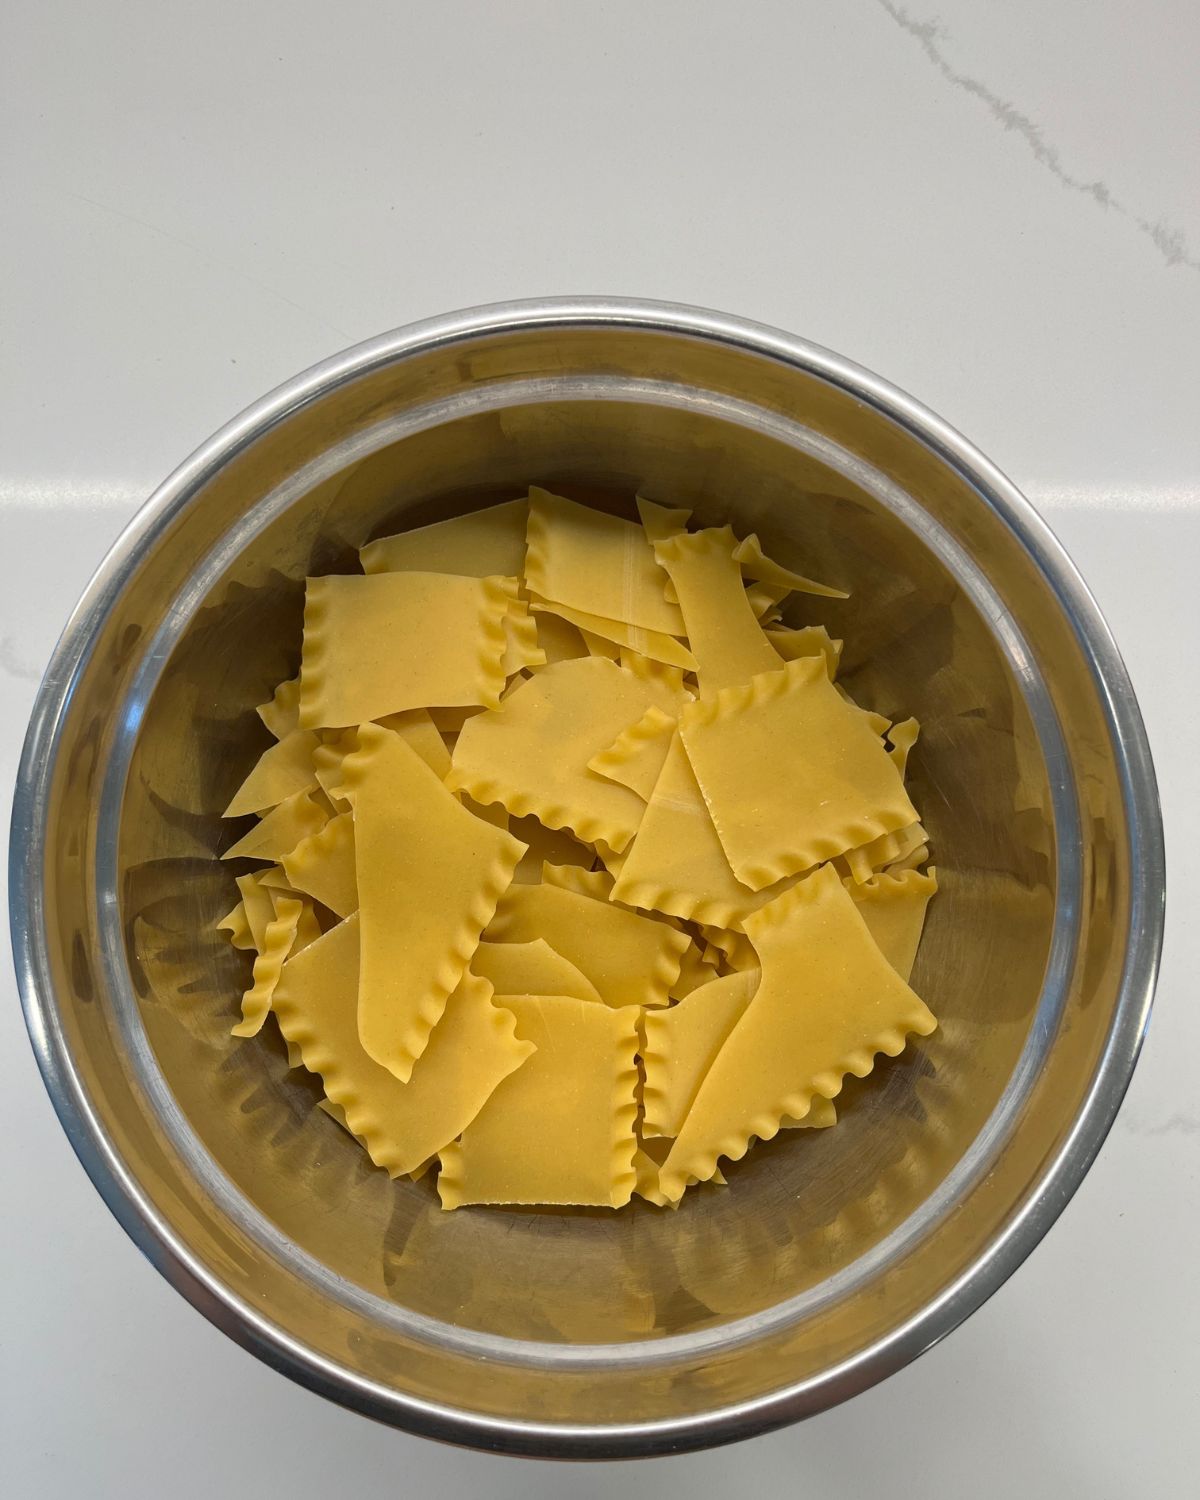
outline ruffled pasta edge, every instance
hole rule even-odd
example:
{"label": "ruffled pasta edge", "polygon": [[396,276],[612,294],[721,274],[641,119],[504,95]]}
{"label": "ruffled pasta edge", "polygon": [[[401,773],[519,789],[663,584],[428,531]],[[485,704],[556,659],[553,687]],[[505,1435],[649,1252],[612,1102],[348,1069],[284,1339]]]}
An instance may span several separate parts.
{"label": "ruffled pasta edge", "polygon": [[[408,1026],[404,1029],[387,1061],[375,1058],[403,1082],[408,1082],[451,995],[464,975],[484,929],[488,926],[527,846],[504,830],[496,829],[496,852],[491,864],[475,890],[458,927],[430,977],[429,984]],[[359,727],[358,749],[346,756],[341,766],[345,791],[353,800],[354,790],[383,741],[392,732],[372,723]],[[484,820],[476,819],[480,827],[490,827]]]}
{"label": "ruffled pasta edge", "polygon": [[303,902],[282,898],[277,904],[275,917],[268,923],[265,931],[263,952],[255,958],[251,987],[244,993],[241,1003],[241,1019],[231,1030],[232,1035],[241,1038],[253,1037],[260,1031],[271,1008],[272,1000],[286,959],[292,948],[303,907]]}
{"label": "ruffled pasta edge", "polygon": [[498,709],[507,678],[504,668],[504,660],[507,648],[506,618],[518,600],[518,583],[516,579],[490,575],[480,580],[483,595],[479,616],[480,642],[478,658],[477,687],[480,702],[488,709]]}
{"label": "ruffled pasta edge", "polygon": [[340,911],[305,883],[309,873],[320,860],[334,853],[336,845],[345,837],[343,830],[349,829],[349,839],[353,841],[353,819],[351,813],[339,813],[315,832],[304,839],[281,861],[287,880],[297,889],[305,892],[327,905],[342,919],[351,915],[351,911]]}
{"label": "ruffled pasta edge", "polygon": [[898,1056],[905,1048],[909,1035],[927,1036],[937,1028],[936,1019],[920,999],[914,995],[914,1003],[890,1025],[877,1029],[869,1041],[844,1053],[834,1065],[814,1075],[806,1086],[791,1091],[731,1129],[715,1144],[693,1151],[672,1168],[670,1156],[660,1171],[659,1186],[668,1200],[679,1201],[691,1178],[705,1182],[713,1176],[721,1159],[740,1160],[755,1140],[772,1140],[787,1120],[803,1120],[816,1096],[833,1101],[841,1091],[847,1074],[865,1078],[872,1070],[879,1055]]}
{"label": "ruffled pasta edge", "polygon": [[451,791],[464,792],[479,804],[500,803],[513,817],[534,816],[548,828],[568,831],[585,843],[593,844],[601,842],[618,854],[624,851],[632,840],[636,829],[619,829],[608,820],[574,810],[564,804],[542,799],[494,778],[472,775],[453,765],[445,783]]}
{"label": "ruffled pasta edge", "polygon": [[638,793],[618,773],[632,761],[647,745],[672,733],[677,723],[675,718],[656,705],[650,705],[640,719],[623,730],[607,748],[599,752],[587,762],[587,769]]}
{"label": "ruffled pasta edge", "polygon": [[[336,1053],[287,1002],[285,972],[276,1008],[279,1024],[286,1040],[298,1047],[304,1067],[321,1077],[327,1097],[343,1111],[347,1129],[362,1142],[372,1161],[393,1177],[410,1174],[423,1167],[430,1158],[405,1153],[401,1144],[387,1129],[387,1124],[366,1104],[353,1084],[345,1082],[346,1072]],[[535,1049],[531,1043],[521,1041],[517,1033],[514,1013],[492,1003],[490,1024],[497,1037],[511,1050],[512,1066],[497,1080],[497,1084],[517,1069]],[[468,976],[474,984],[487,984],[474,976]],[[347,919],[357,923],[357,916]]]}
{"label": "ruffled pasta edge", "polygon": [[663,885],[648,881],[626,881],[619,875],[613,887],[611,899],[615,902],[644,911],[658,913],[719,928],[741,930],[747,911],[728,902],[693,896],[677,887]]}
{"label": "ruffled pasta edge", "polygon": [[643,1132],[664,1138],[673,1134],[662,1113],[667,1097],[663,1084],[670,1069],[670,1061],[668,1047],[670,1009],[653,1011],[647,1009],[642,1018],[642,1056],[644,1078],[642,1088]]}
{"label": "ruffled pasta edge", "polygon": [[[757,893],[782,880],[816,867],[852,849],[869,843],[881,836],[913,825],[911,802],[907,807],[893,812],[884,810],[872,817],[849,820],[832,833],[814,839],[792,851],[768,859],[731,864],[736,878]],[[779,670],[756,674],[745,683],[721,689],[710,699],[702,699],[687,705],[680,716],[680,731],[689,754],[688,737],[696,728],[711,726],[787,695],[793,689],[825,674],[824,659],[820,655],[784,662]],[[696,774],[706,801],[712,806],[700,775]],[[720,834],[720,822],[714,814],[714,821]]]}

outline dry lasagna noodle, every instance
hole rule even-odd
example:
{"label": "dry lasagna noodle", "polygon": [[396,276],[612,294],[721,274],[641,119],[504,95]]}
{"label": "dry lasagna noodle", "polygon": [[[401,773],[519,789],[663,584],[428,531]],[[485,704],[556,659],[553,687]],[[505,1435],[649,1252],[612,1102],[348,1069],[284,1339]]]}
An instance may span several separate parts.
{"label": "dry lasagna noodle", "polygon": [[[842,644],[811,616],[841,591],[771,559],[757,537],[723,525],[689,532],[690,510],[642,498],[622,517],[537,489],[503,503],[366,542],[359,574],[309,578],[298,673],[261,694],[264,747],[226,804],[238,900],[218,924],[246,968],[233,1035],[254,1038],[273,1015],[294,1065],[322,1081],[324,1109],[346,1132],[332,1140],[400,1179],[433,1182],[444,1209],[481,1205],[673,1209],[697,1183],[725,1184],[721,1166],[782,1129],[833,1126],[843,1076],[864,1073],[937,1024],[910,984],[936,879],[927,833],[905,783],[919,730],[915,718],[893,723],[835,683]],[[791,595],[806,595],[803,624],[789,621]]]}

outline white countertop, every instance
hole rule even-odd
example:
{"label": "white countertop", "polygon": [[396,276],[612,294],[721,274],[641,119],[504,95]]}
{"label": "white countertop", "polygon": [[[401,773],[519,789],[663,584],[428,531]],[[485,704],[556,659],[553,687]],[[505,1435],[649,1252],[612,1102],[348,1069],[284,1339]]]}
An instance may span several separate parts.
{"label": "white countertop", "polygon": [[833,347],[909,389],[980,444],[1044,511],[1092,586],[1126,655],[1157,757],[1167,828],[1172,913],[1155,1018],[1129,1097],[1098,1163],[1050,1236],[998,1295],[944,1343],[885,1385],[801,1427],[708,1455],[623,1466],[528,1465],[441,1448],[371,1424],[289,1384],[211,1328],[140,1258],[73,1158],[38,1078],[9,973],[1,975],[0,1441],[9,1493],[15,1496],[540,1496],[775,1496],[1170,1497],[1192,1493],[1200,1457],[1200,1161],[1196,729],[1200,500],[1199,12],[1190,0],[1158,0],[1137,10],[1114,0],[907,0],[720,4],[703,0],[463,3],[100,0],[71,7],[11,1],[0,26],[0,780],[9,788],[38,677],[66,614],[112,537],[158,480],[226,418],[282,379],[347,344],[414,318],[488,300],[549,293],[610,292],[696,302],[770,322]]}

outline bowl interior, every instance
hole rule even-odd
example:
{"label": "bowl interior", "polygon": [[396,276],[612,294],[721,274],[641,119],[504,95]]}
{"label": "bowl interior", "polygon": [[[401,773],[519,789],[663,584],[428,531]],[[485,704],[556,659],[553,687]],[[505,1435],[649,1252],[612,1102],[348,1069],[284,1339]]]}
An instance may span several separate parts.
{"label": "bowl interior", "polygon": [[[120,591],[91,598],[96,637],[65,701],[46,809],[47,851],[41,915],[63,1044],[122,1171],[111,1201],[178,1282],[234,1335],[319,1388],[422,1430],[499,1442],[536,1451],[585,1451],[584,1438],[514,1437],[517,1422],[611,1430],[622,1424],[684,1423],[811,1382],[817,1406],[855,1389],[854,1362],[871,1347],[875,1378],[931,1341],[917,1322],[937,1302],[951,1327],[975,1266],[1026,1208],[1045,1164],[1069,1137],[1104,1049],[1120,986],[1129,895],[1123,804],[1104,709],[1077,637],[1030,549],[948,454],[880,402],[763,351],[660,331],[575,326],[489,332],[346,362],[248,420],[171,481],[180,503],[163,508],[123,560]],[[298,666],[305,575],[353,569],[364,540],[516,495],[533,483],[630,515],[635,491],[758,536],[780,562],[849,587],[848,602],[794,597],[785,619],[826,624],[845,643],[841,679],[864,706],[922,721],[909,775],[940,875],[913,981],[941,1021],[937,1034],[844,1088],[835,1130],[783,1133],[728,1169],[729,1187],[689,1192],[678,1211],[441,1211],[431,1182],[390,1181],[327,1116],[270,1027],[250,1043],[229,1036],[248,965],[213,928],[235,899],[220,811],[268,738],[253,709]],[[646,1451],[651,1441],[610,1439],[596,1451]]]}
{"label": "bowl interior", "polygon": [[[145,704],[119,830],[125,940],[143,1022],[175,1100],[216,1164],[285,1236],[346,1281],[390,1303],[463,1328],[517,1339],[592,1343],[662,1338],[749,1316],[810,1290],[861,1257],[930,1195],[979,1131],[1012,1073],[1038,1000],[1053,920],[1052,832],[1045,776],[1034,734],[1004,655],[963,590],[917,537],[836,473],[775,440],[693,412],[612,400],[511,406],[390,443],[297,495],[209,588]],[[941,1019],[939,1034],[844,1090],[835,1131],[783,1134],[730,1168],[731,1187],[690,1193],[678,1211],[441,1211],[431,1182],[390,1182],[315,1104],[320,1094],[303,1073],[290,1071],[273,1027],[249,1044],[228,1035],[249,965],[212,926],[234,901],[231,868],[212,859],[224,836],[218,811],[269,738],[253,710],[299,663],[304,573],[355,570],[357,543],[514,494],[531,481],[630,515],[636,487],[666,504],[692,507],[698,521],[756,531],[775,557],[852,589],[848,603],[796,597],[786,616],[793,623],[821,622],[846,642],[842,680],[859,701],[896,719],[915,712],[924,726],[911,777],[942,879],[913,982]]]}

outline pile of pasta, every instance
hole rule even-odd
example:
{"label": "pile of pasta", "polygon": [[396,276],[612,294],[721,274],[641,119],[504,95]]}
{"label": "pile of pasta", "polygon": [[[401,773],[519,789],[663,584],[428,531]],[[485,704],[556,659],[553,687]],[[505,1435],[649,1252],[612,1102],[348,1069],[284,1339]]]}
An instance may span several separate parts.
{"label": "pile of pasta", "polygon": [[819,626],[788,628],[780,612],[789,594],[846,597],[771,561],[753,534],[739,540],[729,527],[688,531],[689,513],[637,499],[640,525],[535,488],[524,498],[366,544],[360,573],[307,579],[300,671],[257,710],[274,739],[232,798],[225,816],[256,819],[222,857],[258,863],[237,879],[240,901],[219,926],[256,957],[234,1035],[252,1037],[273,1014],[295,1065],[320,1077],[328,1110],[388,1174],[419,1176],[437,1161],[442,1206],[677,1204],[689,1185],[723,1180],[719,1165],[788,1127],[829,1128],[845,1075],[861,1075],[937,1024],[908,981],[936,877],[904,773],[917,722],[893,722],[854,703],[836,681],[841,644]]}

